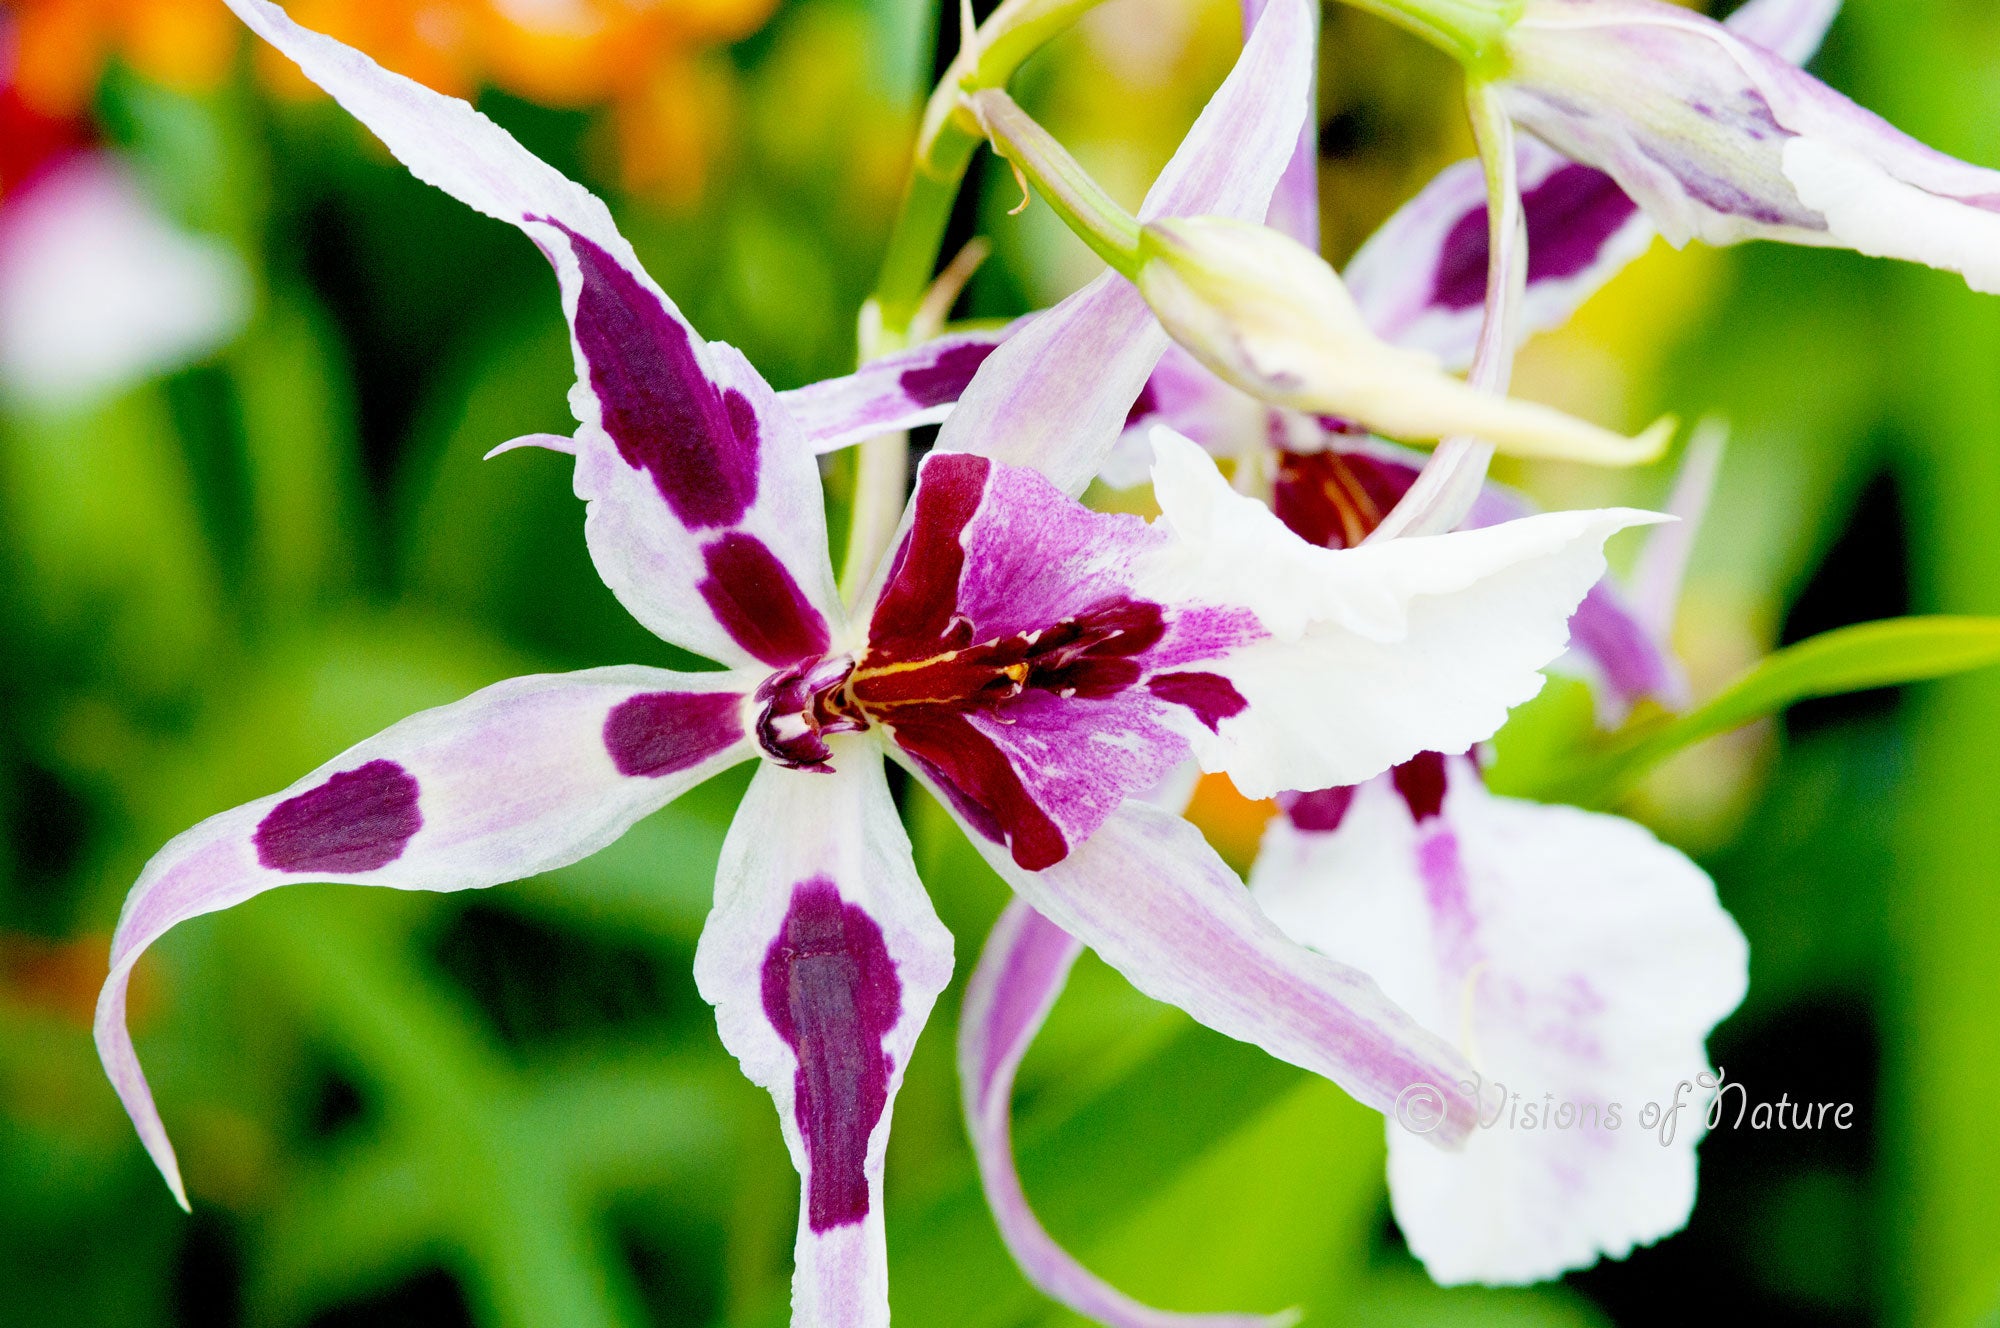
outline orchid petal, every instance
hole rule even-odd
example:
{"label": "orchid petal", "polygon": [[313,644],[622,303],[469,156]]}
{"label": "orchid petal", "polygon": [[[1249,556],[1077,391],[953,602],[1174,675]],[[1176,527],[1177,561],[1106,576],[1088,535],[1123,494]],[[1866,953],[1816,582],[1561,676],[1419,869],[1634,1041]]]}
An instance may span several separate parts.
{"label": "orchid petal", "polygon": [[1594,685],[1599,726],[1608,730],[1619,726],[1637,703],[1650,699],[1677,710],[1688,702],[1688,685],[1684,670],[1647,623],[1640,619],[1608,577],[1593,587],[1570,620],[1572,654],[1564,658],[1581,664],[1585,675]]}
{"label": "orchid petal", "polygon": [[1711,21],[1654,0],[1532,0],[1507,36],[1508,72],[1504,92],[1511,115],[1554,147],[1611,174],[1675,244],[1697,237],[1718,245],[1756,237],[1851,248],[1872,255],[1906,259],[1961,273],[1975,289],[2000,293],[2000,171],[1973,166],[1930,149],[1768,51]]}
{"label": "orchid petal", "polygon": [[1174,550],[1136,582],[1164,602],[1233,605],[1251,610],[1270,633],[1204,666],[1231,686],[1242,704],[1212,727],[1179,721],[1204,769],[1225,771],[1247,797],[1357,783],[1424,750],[1462,751],[1498,730],[1508,710],[1539,692],[1542,669],[1565,649],[1568,618],[1605,570],[1603,543],[1615,531],[1663,518],[1627,509],[1542,514],[1479,529],[1338,550],[1316,548],[1291,532],[1268,508],[1231,490],[1201,449],[1162,430],[1156,433],[1155,491]]}
{"label": "orchid petal", "polygon": [[[1447,168],[1371,236],[1341,275],[1371,328],[1387,341],[1436,354],[1449,368],[1469,364],[1481,327],[1487,263],[1486,190],[1479,162],[1466,159]],[[1520,319],[1523,336],[1565,324],[1580,305],[1649,247],[1658,231],[1610,175],[1575,162],[1536,140],[1520,141],[1517,158],[1529,234],[1528,282]],[[1729,29],[1799,65],[1811,58],[1838,8],[1838,0],[1752,0],[1724,21]]]}
{"label": "orchid petal", "polygon": [[[1316,250],[1320,243],[1318,180],[1318,115],[1316,78],[1309,79],[1306,94],[1306,110],[1294,150],[1275,189],[1264,219],[1267,224]],[[1242,0],[1242,26],[1247,39],[1267,6],[1269,0]],[[1319,42],[1319,15],[1316,7],[1311,11],[1312,30],[1306,41],[1316,53]]]}
{"label": "orchid petal", "polygon": [[1436,1087],[1431,1104],[1441,1110],[1432,1141],[1454,1147],[1475,1126],[1476,1106],[1459,1084],[1471,1077],[1458,1054],[1389,1001],[1363,971],[1328,959],[1287,939],[1254,903],[1245,887],[1190,822],[1135,800],[1127,803],[1066,859],[1042,871],[1027,871],[981,835],[971,839],[1024,902],[1097,953],[1143,993],[1180,1008],[1205,1025],[1333,1081],[1364,1104],[1387,1113],[1412,1088]]}
{"label": "orchid petal", "polygon": [[948,333],[907,350],[873,360],[851,374],[779,393],[779,399],[799,425],[816,453],[830,453],[883,433],[937,423],[947,418],[979,367],[1022,323],[1001,328]]}
{"label": "orchid petal", "polygon": [[1563,652],[1567,618],[1603,570],[1602,542],[1615,529],[1657,518],[1628,510],[1535,517],[1463,534],[1341,551],[1311,547],[1261,504],[1234,493],[1195,445],[1162,432],[1154,481],[1163,519],[1093,512],[1064,495],[1041,473],[964,454],[931,454],[921,469],[907,529],[870,616],[867,648],[848,677],[842,697],[883,727],[975,832],[1027,871],[1050,867],[1085,842],[1124,801],[1156,785],[1192,752],[1207,770],[1226,770],[1249,795],[1359,781],[1423,749],[1481,741],[1542,684],[1538,670]]}
{"label": "orchid petal", "polygon": [[1253,398],[1223,382],[1178,344],[1169,344],[1129,411],[1123,432],[1101,466],[1096,479],[1114,488],[1127,489],[1149,482],[1152,460],[1151,429],[1161,424],[1193,440],[1218,457],[1230,457],[1292,441],[1288,432],[1276,439],[1272,434],[1299,425],[1308,427],[1315,443],[1320,431],[1302,417],[1280,416]]}
{"label": "orchid petal", "polygon": [[[1684,1225],[1696,1193],[1694,1147],[1702,1132],[1703,1039],[1745,995],[1747,947],[1700,869],[1637,825],[1615,817],[1491,796],[1468,761],[1438,759],[1436,789],[1379,778],[1356,790],[1336,828],[1311,831],[1281,817],[1269,827],[1252,879],[1257,900],[1288,934],[1334,957],[1366,960],[1387,991],[1430,1029],[1456,1037],[1482,1075],[1482,1123],[1461,1153],[1445,1156],[1394,1124],[1388,1130],[1393,1211],[1412,1249],[1439,1283],[1521,1283],[1549,1278],[1660,1238]],[[1573,1128],[1521,1118],[1551,1102],[1574,1108]],[[1684,1102],[1671,1127],[1641,1122],[1643,1104],[1675,1102]]]}
{"label": "orchid petal", "polygon": [[715,902],[696,954],[695,975],[701,993],[716,1009],[719,1034],[748,1077],[771,1093],[802,1190],[795,1254],[794,1322],[820,1328],[878,1328],[889,1323],[887,1262],[882,1209],[882,1179],[892,1108],[919,1033],[952,970],[952,936],[937,919],[919,879],[872,739],[852,739],[840,746],[832,771],[806,772],[761,764],[724,841]]}
{"label": "orchid petal", "polygon": [[1705,521],[1720,472],[1727,434],[1726,428],[1718,421],[1707,421],[1692,437],[1664,510],[1677,518],[1675,524],[1656,530],[1637,561],[1631,580],[1635,613],[1654,639],[1665,642],[1672,632],[1693,547]]}
{"label": "orchid petal", "polygon": [[923,462],[909,525],[870,621],[868,650],[847,685],[848,696],[879,717],[905,755],[921,765],[965,820],[1031,870],[1047,866],[1091,834],[1125,799],[1161,783],[1188,754],[1180,723],[1204,724],[1241,703],[1220,692],[1206,662],[1266,633],[1253,615],[1235,606],[1161,601],[1134,591],[1145,566],[1161,558],[1169,536],[1135,516],[1092,512],[1064,495],[1041,473],[964,454],[933,454]]}
{"label": "orchid petal", "polygon": [[725,673],[686,674],[628,666],[510,679],[448,706],[415,715],[350,749],[282,792],[211,817],[173,839],[150,860],[129,895],[113,939],[110,972],[98,1001],[94,1035],[107,1072],[150,1154],[184,1208],[187,1202],[176,1161],[125,1025],[126,992],[132,970],[144,950],[178,922],[239,904],[270,889],[301,881],[349,882],[412,890],[453,891],[512,881],[579,860],[611,843],[635,822],[713,774],[754,754],[742,713],[754,681]]}
{"label": "orchid petal", "polygon": [[1757,44],[1801,68],[1812,60],[1841,7],[1841,0],[1748,0],[1725,19],[1723,24],[1742,39]]}
{"label": "orchid petal", "polygon": [[[1423,463],[1419,454],[1371,440],[1347,440],[1316,452],[1282,454],[1270,507],[1286,527],[1314,546],[1337,549],[1355,547],[1411,487]],[[1565,671],[1568,664],[1596,686],[1600,722],[1614,727],[1638,700],[1651,698],[1673,707],[1684,703],[1687,688],[1682,668],[1664,644],[1667,630],[1629,607],[1609,575],[1592,588],[1570,620],[1571,649],[1550,666]],[[1691,515],[1681,491],[1705,473],[1697,459],[1707,454],[1706,447],[1690,446],[1690,460],[1667,512],[1680,520],[1657,528],[1642,557],[1642,565],[1658,551],[1663,557],[1682,547]],[[1520,494],[1491,481],[1484,485],[1462,527],[1474,530],[1519,519],[1537,510]]]}
{"label": "orchid petal", "polygon": [[578,378],[569,400],[577,420],[575,489],[588,505],[586,538],[601,576],[633,615],[664,639],[728,663],[786,664],[824,650],[838,613],[817,472],[807,440],[756,370],[732,347],[704,342],[643,269],[600,200],[538,159],[472,107],[383,69],[358,51],[296,24],[268,0],[228,0],[238,15],[360,120],[418,177],[481,212],[522,228],[555,265],[570,325]]}
{"label": "orchid petal", "polygon": [[996,923],[965,993],[960,1025],[959,1062],[968,1127],[985,1194],[1006,1245],[1025,1275],[1038,1289],[1078,1313],[1112,1328],[1269,1328],[1294,1321],[1291,1315],[1187,1314],[1158,1310],[1135,1301],[1090,1272],[1052,1238],[1031,1210],[1015,1167],[1012,1143],[1012,1091],[1019,1064],[1059,994],[1083,945],[1018,899],[1011,902]]}
{"label": "orchid petal", "polygon": [[[973,451],[1013,465],[1034,466],[1069,494],[1081,493],[1119,437],[1129,414],[1168,341],[1141,297],[1124,279],[1109,271],[1038,318],[986,362],[939,433],[938,451]],[[1202,214],[1262,219],[1301,132],[1316,54],[1311,11],[1305,0],[1273,0],[1251,31],[1238,61],[1146,197],[1139,218]]]}

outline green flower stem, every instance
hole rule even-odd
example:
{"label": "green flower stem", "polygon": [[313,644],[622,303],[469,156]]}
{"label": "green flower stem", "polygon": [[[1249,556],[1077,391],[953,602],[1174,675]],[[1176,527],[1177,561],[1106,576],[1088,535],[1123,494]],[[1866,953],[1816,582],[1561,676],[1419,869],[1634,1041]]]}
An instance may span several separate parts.
{"label": "green flower stem", "polygon": [[[936,270],[953,208],[983,133],[963,103],[967,92],[1001,88],[1025,59],[1102,0],[1004,0],[982,26],[967,29],[960,53],[929,99],[917,143],[910,179],[893,227],[876,289],[864,309],[861,354],[863,361],[901,350],[916,341],[917,323]],[[856,451],[855,495],[840,579],[842,595],[850,602],[864,589],[899,522],[908,478],[908,434],[894,433],[865,441]]]}
{"label": "green flower stem", "polygon": [[1504,35],[1520,16],[1526,0],[1345,0],[1350,6],[1386,18],[1454,56],[1469,69],[1487,73],[1498,60]]}
{"label": "green flower stem", "polygon": [[906,344],[910,328],[935,272],[953,207],[980,138],[953,122],[932,141],[930,155],[917,158],[893,228],[884,262],[871,302],[879,328],[877,353],[887,353]]}

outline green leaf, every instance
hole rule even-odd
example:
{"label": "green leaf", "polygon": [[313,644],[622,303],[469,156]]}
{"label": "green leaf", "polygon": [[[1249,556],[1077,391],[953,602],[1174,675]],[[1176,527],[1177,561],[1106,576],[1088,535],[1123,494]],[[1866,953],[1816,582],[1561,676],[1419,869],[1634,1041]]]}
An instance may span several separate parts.
{"label": "green leaf", "polygon": [[1900,618],[1836,629],[1774,653],[1709,702],[1689,713],[1632,728],[1598,759],[1587,760],[1563,783],[1562,800],[1597,806],[1611,803],[1647,770],[1688,746],[1780,711],[1798,701],[1944,677],[2000,663],[2000,618],[1930,616]]}

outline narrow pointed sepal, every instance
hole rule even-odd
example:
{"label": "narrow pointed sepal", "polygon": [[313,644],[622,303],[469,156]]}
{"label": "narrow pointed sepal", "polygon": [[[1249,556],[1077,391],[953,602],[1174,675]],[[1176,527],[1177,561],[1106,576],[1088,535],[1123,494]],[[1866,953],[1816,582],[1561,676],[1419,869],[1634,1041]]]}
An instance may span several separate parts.
{"label": "narrow pointed sepal", "polygon": [[1019,1064],[1063,987],[1082,944],[1018,899],[998,919],[967,989],[960,1023],[959,1064],[967,1123],[985,1195],[1003,1239],[1024,1274],[1038,1289],[1072,1310],[1110,1328],[1289,1328],[1299,1315],[1191,1314],[1160,1310],[1135,1301],[1085,1268],[1045,1230],[1030,1207],[1015,1166],[1012,1139],[1012,1092]]}
{"label": "narrow pointed sepal", "polygon": [[882,1182],[893,1105],[919,1034],[952,970],[952,938],[931,909],[882,770],[879,746],[868,736],[838,741],[830,768],[812,772],[761,764],[730,828],[718,870],[716,903],[703,932],[695,963],[696,984],[716,1010],[719,1034],[748,1077],[771,1094],[802,1189],[795,1250],[793,1322],[813,1328],[882,1328],[890,1322]]}
{"label": "narrow pointed sepal", "polygon": [[610,844],[636,821],[720,770],[754,754],[743,711],[754,681],[726,673],[684,674],[627,666],[507,680],[451,705],[413,716],[359,744],[279,793],[213,816],[168,842],[147,864],[127,899],[113,938],[109,974],[99,997],[94,1031],[101,1060],[151,1156],[185,1207],[179,1168],[125,1025],[126,992],[133,968],[148,947],[181,921],[234,906],[273,888],[301,881],[331,881],[437,892],[487,887],[572,863]]}

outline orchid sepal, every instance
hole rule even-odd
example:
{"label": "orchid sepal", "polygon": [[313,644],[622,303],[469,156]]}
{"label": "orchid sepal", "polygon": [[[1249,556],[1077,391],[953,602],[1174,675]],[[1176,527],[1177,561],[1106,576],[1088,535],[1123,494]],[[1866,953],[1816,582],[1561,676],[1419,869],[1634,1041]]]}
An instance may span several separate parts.
{"label": "orchid sepal", "polygon": [[1675,245],[1696,238],[1715,245],[1764,238],[1914,261],[1961,274],[1976,291],[2000,293],[2000,173],[1936,152],[1729,27],[1659,0],[1531,0],[1507,36],[1504,84],[1510,115],[1553,147],[1612,175]]}

